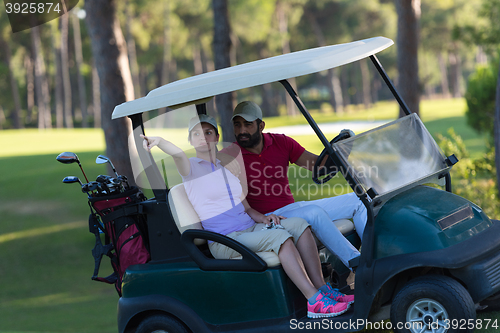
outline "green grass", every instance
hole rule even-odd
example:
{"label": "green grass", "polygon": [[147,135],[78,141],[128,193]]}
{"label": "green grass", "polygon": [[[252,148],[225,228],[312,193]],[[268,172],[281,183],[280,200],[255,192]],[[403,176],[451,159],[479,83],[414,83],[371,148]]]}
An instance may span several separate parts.
{"label": "green grass", "polygon": [[[85,196],[75,184],[62,184],[61,179],[67,175],[81,175],[77,165],[63,165],[55,161],[56,154],[43,155],[8,157],[0,157],[0,189],[0,208],[2,230],[0,234],[0,273],[2,288],[0,288],[0,332],[16,332],[20,331],[43,332],[116,332],[116,304],[118,297],[112,286],[92,281],[93,261],[90,251],[93,247],[93,235],[88,232],[87,217],[89,212]],[[89,153],[80,153],[79,157],[89,175],[96,175],[105,172],[105,166],[93,163],[100,150]],[[102,267],[102,275],[111,273],[108,262],[104,259]]]}
{"label": "green grass", "polygon": [[[112,286],[90,280],[93,270],[93,259],[90,252],[94,244],[94,236],[88,232],[87,219],[89,211],[85,196],[75,184],[64,184],[60,181],[67,175],[82,177],[77,164],[63,165],[54,160],[61,151],[73,151],[77,153],[89,178],[106,172],[106,166],[94,164],[96,155],[104,153],[105,148],[102,131],[93,129],[39,131],[35,130],[0,131],[0,214],[1,218],[0,251],[0,333],[33,333],[57,333],[61,332],[78,333],[106,333],[117,332],[116,307],[118,296]],[[432,134],[445,132],[450,125],[464,138],[469,149],[484,150],[482,138],[466,126],[463,114],[463,100],[422,102],[422,118]],[[396,118],[397,109],[394,104],[382,103],[377,105],[375,110],[350,112],[341,116],[334,116],[335,120],[356,120],[387,119]],[[297,190],[297,200],[312,199],[307,193],[311,184],[309,173],[291,168],[291,182]],[[316,136],[302,136],[295,138],[308,149],[318,153],[322,148]],[[279,120],[270,118],[266,120],[267,127],[300,123],[301,118],[289,118],[283,117]],[[330,190],[337,183],[336,191],[350,191],[339,176],[329,183]],[[109,262],[104,258],[101,269],[101,276],[111,272]],[[318,122],[332,121],[332,115],[318,115]],[[323,187],[323,196],[320,187],[315,197],[327,196],[328,187]],[[498,313],[480,314],[484,318],[499,318]]]}
{"label": "green grass", "polygon": [[[486,151],[485,141],[487,137],[479,134],[467,125],[465,117],[466,104],[464,99],[448,99],[446,100],[423,100],[420,105],[420,117],[425,124],[430,133],[435,137],[437,133],[447,136],[447,132],[448,128],[453,128],[457,134],[462,137],[466,146],[470,153],[472,158],[476,158]],[[343,121],[374,121],[385,120],[389,121],[397,119],[399,110],[396,102],[379,102],[370,109],[352,109],[339,115],[332,113],[322,113],[316,110],[309,110],[317,123],[325,123]],[[307,124],[307,120],[301,115],[293,117],[284,116],[280,117],[271,117],[265,118],[266,127],[270,132],[275,127]],[[316,136],[312,135],[306,136],[298,136],[294,137],[305,147],[314,152],[321,152],[322,146]]]}

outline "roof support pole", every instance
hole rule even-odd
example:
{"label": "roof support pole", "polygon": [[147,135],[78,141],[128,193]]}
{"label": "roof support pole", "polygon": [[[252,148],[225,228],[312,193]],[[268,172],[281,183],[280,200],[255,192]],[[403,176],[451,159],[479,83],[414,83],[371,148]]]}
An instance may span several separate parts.
{"label": "roof support pole", "polygon": [[388,76],[378,59],[375,55],[371,55],[370,58],[379,73],[387,85],[399,104],[401,108],[405,113],[407,115],[411,114],[412,113],[396,89],[394,85]]}
{"label": "roof support pole", "polygon": [[[157,202],[166,202],[166,196],[167,192],[166,188],[165,183],[162,177],[154,159],[151,153],[145,150],[142,145],[142,139],[139,134],[145,134],[144,130],[144,126],[142,118],[142,113],[129,116],[132,120],[133,134],[135,146],[141,162],[144,168],[144,171],[151,186],[153,192],[155,196]],[[149,164],[149,166],[145,166]]]}

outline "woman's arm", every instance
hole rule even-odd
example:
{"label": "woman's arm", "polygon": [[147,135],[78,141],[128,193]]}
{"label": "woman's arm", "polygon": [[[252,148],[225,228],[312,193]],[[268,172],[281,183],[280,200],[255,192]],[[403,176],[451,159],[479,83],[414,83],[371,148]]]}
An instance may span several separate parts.
{"label": "woman's arm", "polygon": [[163,151],[167,154],[172,156],[179,172],[183,176],[189,175],[190,171],[190,164],[189,160],[183,150],[176,146],[172,143],[160,137],[147,136],[139,135],[144,139],[143,146],[145,150],[149,151],[155,146],[157,146]]}
{"label": "woman's arm", "polygon": [[279,225],[281,219],[286,219],[286,217],[278,215],[273,214],[267,215],[269,216],[264,215],[252,208],[251,208],[246,199],[245,198],[242,202],[245,208],[245,211],[255,222],[260,223],[264,223],[268,226],[273,221],[275,225]]}

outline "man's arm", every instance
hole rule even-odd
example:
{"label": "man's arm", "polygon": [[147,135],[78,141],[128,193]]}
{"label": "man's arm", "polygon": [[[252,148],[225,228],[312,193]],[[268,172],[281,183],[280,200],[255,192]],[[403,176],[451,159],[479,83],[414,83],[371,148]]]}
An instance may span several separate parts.
{"label": "man's arm", "polygon": [[[318,158],[318,156],[306,150],[305,150],[297,160],[295,164],[311,171],[312,171],[313,168]],[[323,166],[326,160],[327,156],[326,155],[320,166]]]}

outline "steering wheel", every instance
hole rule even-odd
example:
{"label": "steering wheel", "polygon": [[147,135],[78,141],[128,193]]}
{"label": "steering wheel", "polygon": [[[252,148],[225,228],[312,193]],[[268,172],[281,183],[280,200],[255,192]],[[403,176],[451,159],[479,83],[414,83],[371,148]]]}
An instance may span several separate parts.
{"label": "steering wheel", "polygon": [[[333,161],[329,158],[327,158],[324,166],[320,167],[321,161],[327,156],[328,152],[325,147],[317,159],[312,171],[312,180],[317,184],[323,184],[330,180],[335,176],[338,171],[338,168]],[[335,137],[330,141],[330,145],[339,141],[346,139],[355,135],[354,132],[348,129],[344,129]],[[326,176],[321,179],[318,178],[322,176]]]}

